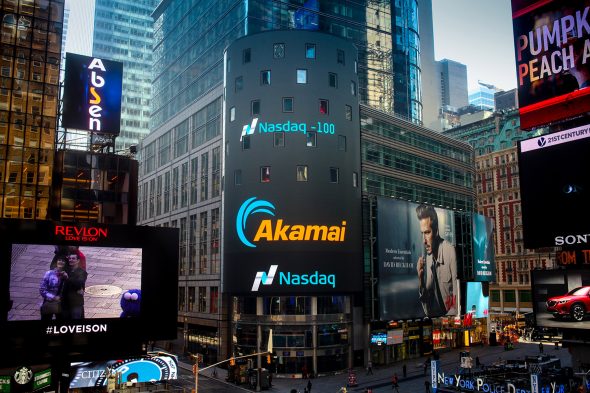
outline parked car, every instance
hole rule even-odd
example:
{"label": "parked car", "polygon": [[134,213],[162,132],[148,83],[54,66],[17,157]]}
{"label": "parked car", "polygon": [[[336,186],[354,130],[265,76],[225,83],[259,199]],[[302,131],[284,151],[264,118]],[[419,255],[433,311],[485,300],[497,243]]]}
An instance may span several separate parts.
{"label": "parked car", "polygon": [[546,301],[547,311],[553,314],[555,318],[561,318],[569,316],[575,321],[582,321],[588,312],[590,314],[590,286],[586,286],[582,287],[578,287],[563,295],[550,298]]}

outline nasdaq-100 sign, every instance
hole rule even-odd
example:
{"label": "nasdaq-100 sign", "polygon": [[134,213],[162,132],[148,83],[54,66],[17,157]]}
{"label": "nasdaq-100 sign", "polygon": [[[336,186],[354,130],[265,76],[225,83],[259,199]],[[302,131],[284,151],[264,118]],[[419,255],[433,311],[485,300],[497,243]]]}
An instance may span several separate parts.
{"label": "nasdaq-100 sign", "polygon": [[64,90],[64,104],[62,122],[63,128],[77,129],[106,134],[118,135],[120,131],[122,84],[123,63],[68,53],[66,53],[66,64]]}

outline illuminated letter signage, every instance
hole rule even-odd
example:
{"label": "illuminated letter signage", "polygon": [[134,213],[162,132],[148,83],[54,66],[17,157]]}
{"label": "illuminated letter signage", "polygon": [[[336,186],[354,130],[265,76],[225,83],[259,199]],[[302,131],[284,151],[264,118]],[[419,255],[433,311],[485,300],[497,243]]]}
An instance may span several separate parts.
{"label": "illuminated letter signage", "polygon": [[67,53],[66,60],[66,69],[64,93],[64,105],[62,125],[66,128],[70,128],[117,135],[120,131],[122,76],[122,63],[96,58]]}

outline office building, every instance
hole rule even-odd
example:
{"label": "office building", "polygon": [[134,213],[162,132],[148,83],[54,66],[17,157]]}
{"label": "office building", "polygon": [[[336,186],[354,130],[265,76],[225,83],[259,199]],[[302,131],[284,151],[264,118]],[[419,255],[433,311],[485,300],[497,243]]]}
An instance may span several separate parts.
{"label": "office building", "polygon": [[123,62],[123,90],[121,120],[121,131],[116,140],[115,151],[127,150],[131,145],[137,145],[139,141],[149,133],[149,128],[151,97],[151,81],[153,58],[153,21],[151,14],[155,8],[158,0],[151,0],[138,2],[131,0],[95,0],[94,27],[92,50],[92,56],[112,60]]}
{"label": "office building", "polygon": [[441,106],[444,107],[460,108],[469,105],[467,90],[467,68],[465,65],[455,61],[447,59],[442,60],[437,62],[440,74],[441,96]]}
{"label": "office building", "polygon": [[496,92],[494,95],[495,107],[496,110],[508,110],[518,108],[518,93],[517,89],[510,89],[512,90]]}
{"label": "office building", "polygon": [[44,219],[47,217],[55,146],[55,135],[59,93],[59,77],[64,9],[64,0],[52,0],[34,3],[30,1],[3,1],[1,76],[2,88],[0,98],[0,143],[2,144],[0,166],[2,184],[0,188],[2,217],[9,218]]}
{"label": "office building", "polygon": [[469,92],[469,104],[474,106],[482,110],[489,110],[494,111],[495,107],[494,94],[502,90],[490,84],[479,82],[476,89]]}

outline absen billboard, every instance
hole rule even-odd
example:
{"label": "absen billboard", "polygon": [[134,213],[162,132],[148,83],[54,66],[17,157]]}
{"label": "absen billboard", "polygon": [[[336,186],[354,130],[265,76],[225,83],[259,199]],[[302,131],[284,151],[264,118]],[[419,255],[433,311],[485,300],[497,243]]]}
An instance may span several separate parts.
{"label": "absen billboard", "polygon": [[378,198],[377,204],[378,214],[378,259],[380,319],[394,320],[457,315],[459,287],[457,277],[457,259],[455,247],[456,236],[455,231],[454,212],[432,206],[385,198]]}
{"label": "absen billboard", "polygon": [[495,221],[492,219],[479,214],[474,214],[472,222],[473,234],[473,247],[474,269],[474,280],[481,282],[495,282],[495,262],[494,231]]}
{"label": "absen billboard", "polygon": [[560,269],[556,270],[532,270],[532,285],[533,309],[537,327],[555,327],[565,329],[590,329],[590,319],[588,315],[590,311],[590,269]]}
{"label": "absen billboard", "polygon": [[4,263],[0,272],[0,304],[5,305],[0,316],[0,332],[9,351],[38,360],[53,356],[81,353],[88,357],[97,354],[125,353],[129,346],[151,340],[176,338],[177,298],[178,233],[176,229],[43,221],[15,220],[1,220],[0,254]]}
{"label": "absen billboard", "polygon": [[553,247],[558,246],[574,249],[590,249],[590,205],[588,204],[590,188],[590,175],[587,169],[590,165],[590,126],[583,126],[526,140],[519,142],[519,164],[524,243],[525,248]]}
{"label": "absen billboard", "polygon": [[552,0],[545,1],[531,0],[512,0],[515,55],[516,59],[521,126],[522,129],[528,129],[575,116],[590,111],[590,36],[590,26],[588,19],[590,0],[570,0],[566,1]]}
{"label": "absen billboard", "polygon": [[67,128],[86,130],[97,133],[118,135],[120,131],[123,63],[114,61],[74,54],[66,52],[66,60],[63,101],[62,127]]}

